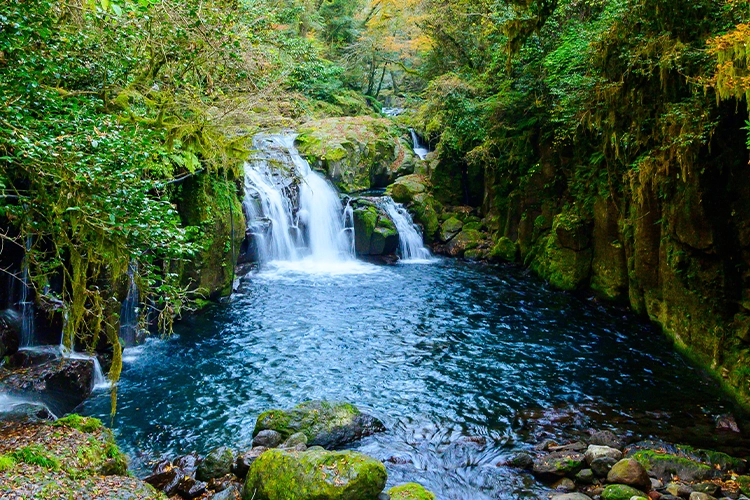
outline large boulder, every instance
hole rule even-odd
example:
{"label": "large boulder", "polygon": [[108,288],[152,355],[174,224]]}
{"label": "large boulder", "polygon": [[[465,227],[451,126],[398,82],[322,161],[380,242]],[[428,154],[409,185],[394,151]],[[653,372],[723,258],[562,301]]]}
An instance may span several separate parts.
{"label": "large boulder", "polygon": [[406,175],[414,172],[415,160],[411,148],[401,137],[401,133],[390,120],[365,116],[331,118],[305,123],[299,130],[297,145],[300,152],[315,168],[325,171],[328,176],[341,191],[348,193],[387,186],[400,175]]}
{"label": "large boulder", "polygon": [[236,459],[235,454],[229,447],[220,447],[210,451],[197,468],[196,475],[197,479],[204,481],[208,481],[215,478],[218,478],[230,473]]}
{"label": "large boulder", "polygon": [[623,459],[616,463],[609,472],[606,479],[610,483],[627,485],[648,492],[651,488],[651,480],[645,468],[635,459]]}
{"label": "large boulder", "polygon": [[354,406],[348,403],[320,401],[308,401],[288,410],[272,410],[264,412],[258,417],[253,435],[256,435],[264,430],[274,430],[280,433],[285,440],[298,432],[304,433],[307,437],[309,446],[321,446],[329,449],[345,445],[366,436],[386,430],[384,425],[375,417],[362,413]]}
{"label": "large boulder", "polygon": [[19,339],[19,332],[16,326],[18,322],[16,316],[18,314],[11,310],[0,311],[0,359],[14,354],[18,351],[20,342]]}
{"label": "large boulder", "polygon": [[88,397],[92,393],[94,382],[94,361],[90,359],[78,359],[62,358],[48,361],[38,365],[11,371],[0,370],[0,393],[4,391],[25,394],[33,394],[43,400],[53,413],[60,415],[70,412]]}
{"label": "large boulder", "polygon": [[247,475],[242,494],[242,500],[346,500],[375,499],[385,486],[387,475],[385,468],[382,463],[363,454],[351,451],[330,452],[317,448],[306,451],[289,451],[276,449],[267,451],[254,461]]}
{"label": "large boulder", "polygon": [[602,500],[630,500],[634,497],[641,498],[645,496],[643,492],[630,486],[621,484],[613,484],[607,486],[604,490],[601,495]]}
{"label": "large boulder", "polygon": [[353,202],[354,209],[353,217],[356,253],[361,256],[378,256],[395,255],[399,245],[399,235],[394,224],[383,210],[375,204],[364,199],[358,199]]}
{"label": "large boulder", "polygon": [[412,203],[417,195],[424,193],[428,190],[429,181],[421,175],[408,175],[410,176],[399,177],[388,189],[388,194],[398,203],[407,204]]}
{"label": "large boulder", "polygon": [[477,230],[464,228],[461,232],[450,241],[446,246],[448,254],[455,257],[461,257],[465,256],[466,252],[477,248],[484,243],[485,234]]}

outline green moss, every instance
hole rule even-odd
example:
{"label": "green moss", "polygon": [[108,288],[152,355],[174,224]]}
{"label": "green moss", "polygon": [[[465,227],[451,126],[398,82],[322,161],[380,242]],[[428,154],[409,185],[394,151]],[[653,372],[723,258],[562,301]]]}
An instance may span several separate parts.
{"label": "green moss", "polygon": [[73,428],[85,433],[92,433],[99,430],[103,427],[101,420],[91,417],[84,417],[77,414],[71,414],[59,419],[52,424],[54,426],[65,426]]}
{"label": "green moss", "polygon": [[407,483],[407,484],[396,486],[392,488],[387,492],[391,499],[392,500],[435,500],[436,498],[435,494],[427,490],[421,485],[417,483]]}
{"label": "green moss", "polygon": [[23,462],[31,465],[35,465],[49,469],[54,470],[60,469],[61,464],[59,459],[49,453],[40,445],[34,445],[24,446],[8,454],[17,462]]}
{"label": "green moss", "polygon": [[736,481],[740,488],[743,494],[750,495],[750,475],[737,476]]}
{"label": "green moss", "polygon": [[0,473],[13,469],[16,465],[16,461],[14,457],[8,454],[3,454],[5,455],[0,455]]}
{"label": "green moss", "polygon": [[634,454],[633,458],[641,464],[648,471],[652,471],[660,475],[676,475],[686,480],[701,480],[713,477],[715,470],[709,465],[703,464],[685,457],[663,453],[651,450],[641,450]]}
{"label": "green moss", "polygon": [[633,497],[643,497],[643,492],[630,486],[618,484],[614,484],[612,485],[608,485],[603,491],[601,496],[602,500],[629,500]]}
{"label": "green moss", "polygon": [[510,262],[515,262],[518,255],[518,249],[515,243],[509,238],[505,237],[501,237],[491,251],[489,255],[491,259]]}

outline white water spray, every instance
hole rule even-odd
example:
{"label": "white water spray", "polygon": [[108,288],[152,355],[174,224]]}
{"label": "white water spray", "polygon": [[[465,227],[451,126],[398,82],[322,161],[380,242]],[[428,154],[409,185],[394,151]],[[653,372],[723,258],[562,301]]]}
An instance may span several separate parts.
{"label": "white water spray", "polygon": [[380,201],[380,206],[388,215],[395,225],[399,235],[399,256],[404,263],[424,263],[432,261],[432,256],[428,249],[424,246],[422,236],[418,228],[414,223],[408,211],[400,204],[395,203],[390,197],[383,197]]}
{"label": "white water spray", "polygon": [[413,145],[413,151],[421,160],[425,160],[430,151],[427,146],[422,143],[420,138],[414,129],[410,129]]}

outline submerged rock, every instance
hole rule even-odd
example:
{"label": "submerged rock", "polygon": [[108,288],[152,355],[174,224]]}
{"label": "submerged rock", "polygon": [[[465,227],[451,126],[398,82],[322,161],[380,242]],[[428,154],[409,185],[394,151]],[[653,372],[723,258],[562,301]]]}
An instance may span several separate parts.
{"label": "submerged rock", "polygon": [[266,411],[258,417],[254,431],[256,436],[264,430],[273,430],[279,432],[284,439],[288,439],[291,435],[301,432],[305,434],[309,446],[320,446],[329,449],[344,445],[375,433],[385,431],[385,427],[377,418],[362,413],[353,405],[341,402],[309,401],[288,410],[274,410]]}
{"label": "submerged rock", "polygon": [[573,451],[556,451],[548,454],[536,460],[533,467],[533,474],[540,476],[564,476],[569,474],[573,475],[580,471],[585,463],[585,458],[583,454]]}
{"label": "submerged rock", "polygon": [[396,486],[392,488],[387,492],[391,500],[435,500],[436,495],[417,483],[407,483],[407,484]]}
{"label": "submerged rock", "polygon": [[382,463],[363,454],[351,451],[342,451],[334,452],[318,449],[314,449],[303,452],[273,449],[262,454],[251,466],[244,485],[242,495],[243,500],[315,500],[319,499],[336,500],[374,499],[384,488],[388,476]]}

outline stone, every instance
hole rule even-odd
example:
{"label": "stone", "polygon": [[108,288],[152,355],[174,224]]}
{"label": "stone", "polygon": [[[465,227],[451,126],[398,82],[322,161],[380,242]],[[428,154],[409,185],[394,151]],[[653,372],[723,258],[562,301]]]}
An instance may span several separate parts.
{"label": "stone", "polygon": [[441,242],[446,243],[458,234],[460,233],[463,227],[463,222],[453,216],[441,224],[440,237]]}
{"label": "stone", "polygon": [[485,236],[483,233],[475,230],[462,230],[459,234],[452,239],[446,246],[447,253],[454,257],[463,257],[466,252],[477,248],[483,240]]}
{"label": "stone", "polygon": [[622,484],[611,484],[605,488],[601,495],[602,500],[629,500],[633,497],[640,498],[644,496],[643,492],[630,486]]}
{"label": "stone", "polygon": [[426,182],[424,178],[418,175],[410,175],[408,176],[400,177],[388,188],[388,192],[395,202],[406,204],[413,202],[417,194],[423,193],[427,190],[426,186]]}
{"label": "stone", "polygon": [[353,211],[353,218],[355,241],[355,250],[358,255],[368,255],[370,251],[372,237],[377,225],[378,217],[378,213],[375,207],[370,206],[366,208],[359,208]]}
{"label": "stone", "polygon": [[597,431],[591,434],[591,435],[587,441],[590,445],[594,445],[605,446],[612,448],[619,449],[622,447],[622,442],[613,432],[606,430],[603,431]]}
{"label": "stone", "polygon": [[509,238],[505,237],[501,237],[491,250],[489,256],[494,261],[498,261],[515,262],[518,255],[518,249],[516,243]]}
{"label": "stone", "polygon": [[18,350],[20,345],[19,330],[14,326],[18,323],[15,320],[16,312],[11,310],[0,311],[0,359],[14,355]]}
{"label": "stone", "polygon": [[284,437],[278,432],[270,429],[266,429],[259,432],[254,436],[253,441],[253,447],[276,448],[284,441]]}
{"label": "stone", "polygon": [[593,460],[589,465],[592,470],[597,477],[606,477],[609,472],[614,465],[618,462],[618,461],[610,457],[604,457]]}
{"label": "stone", "polygon": [[362,413],[354,406],[348,403],[319,401],[308,401],[288,410],[272,410],[265,412],[258,417],[254,432],[256,436],[262,431],[268,429],[278,431],[285,440],[292,435],[301,432],[305,434],[309,446],[321,446],[327,449],[339,447],[375,433],[384,431],[385,427],[379,420],[372,416]]}
{"label": "stone", "polygon": [[595,445],[589,445],[585,453],[586,461],[589,465],[595,460],[599,458],[609,457],[617,461],[621,460],[623,455],[621,451],[607,446]]}
{"label": "stone", "polygon": [[532,470],[535,475],[542,476],[551,476],[549,475],[564,476],[570,474],[575,474],[582,469],[585,462],[585,457],[579,452],[557,451],[548,454],[535,460],[534,465]]}
{"label": "stone", "polygon": [[611,483],[620,484],[631,486],[643,491],[650,491],[651,485],[651,481],[646,470],[637,460],[631,458],[621,460],[614,465],[607,475],[607,481]]}
{"label": "stone", "polygon": [[166,460],[157,464],[154,468],[152,474],[145,478],[144,481],[159,490],[164,492],[168,496],[176,495],[180,483],[185,476],[180,469],[173,466],[170,461]]}
{"label": "stone", "polygon": [[574,493],[569,493],[558,495],[554,495],[551,500],[591,500],[591,497],[579,492],[572,492]]}
{"label": "stone", "polygon": [[238,477],[244,479],[252,463],[263,453],[269,449],[265,447],[255,447],[244,453],[239,455],[231,472]]}
{"label": "stone", "polygon": [[221,477],[230,473],[235,460],[235,453],[229,447],[219,447],[210,451],[199,466],[196,472],[197,479],[204,481],[208,481],[211,479]]}
{"label": "stone", "polygon": [[191,477],[195,477],[196,472],[200,461],[199,457],[196,454],[192,453],[177,458],[172,462],[173,466],[174,466],[182,470],[184,474]]}
{"label": "stone", "polygon": [[307,442],[307,438],[305,434],[301,432],[299,432],[290,436],[281,446],[283,448],[295,448],[300,445],[306,446]]}
{"label": "stone", "polygon": [[505,466],[527,470],[531,470],[533,467],[534,461],[532,456],[527,453],[521,452],[513,455],[505,462]]}
{"label": "stone", "polygon": [[595,479],[595,475],[591,469],[583,469],[576,474],[576,482],[583,484],[592,484]]}
{"label": "stone", "polygon": [[391,500],[435,500],[436,498],[435,494],[426,489],[421,485],[417,483],[407,483],[407,484],[396,486],[388,490],[387,494]]}
{"label": "stone", "polygon": [[562,478],[553,484],[552,487],[555,491],[571,492],[575,491],[576,487],[574,482],[568,478]]}
{"label": "stone", "polygon": [[695,491],[690,494],[689,499],[690,500],[716,500],[716,498],[715,497],[705,493]]}
{"label": "stone", "polygon": [[650,450],[641,450],[633,453],[632,458],[643,464],[647,471],[651,473],[661,480],[666,481],[670,480],[673,476],[678,476],[682,481],[691,482],[703,481],[717,477],[721,472],[710,466],[680,455]]}
{"label": "stone", "polygon": [[695,484],[691,486],[695,492],[704,493],[714,497],[718,497],[722,489],[716,484],[709,482],[704,482],[706,483]]}
{"label": "stone", "polygon": [[217,492],[212,495],[208,497],[208,500],[235,500],[240,493],[239,489],[235,486],[231,486],[223,491]]}
{"label": "stone", "polygon": [[375,498],[384,488],[388,476],[382,463],[363,454],[351,451],[335,451],[317,450],[301,452],[274,449],[262,454],[251,466],[244,484],[242,495],[242,500],[312,500],[324,498],[328,500],[339,500]]}
{"label": "stone", "polygon": [[658,489],[662,489],[664,486],[663,482],[657,479],[653,478],[651,478],[651,489],[654,490]]}
{"label": "stone", "polygon": [[177,487],[177,493],[182,497],[189,500],[202,496],[207,490],[207,485],[205,482],[199,481],[192,477],[188,476],[183,476]]}
{"label": "stone", "polygon": [[687,498],[693,491],[692,487],[681,483],[673,483],[666,484],[665,491],[670,494],[677,497],[683,497]]}
{"label": "stone", "polygon": [[587,445],[580,441],[569,443],[564,445],[556,446],[550,446],[548,450],[552,452],[557,451],[570,451],[583,452],[587,449]]}
{"label": "stone", "polygon": [[231,473],[220,478],[214,478],[208,481],[208,489],[217,492],[223,491],[233,486],[237,481],[237,477]]}

